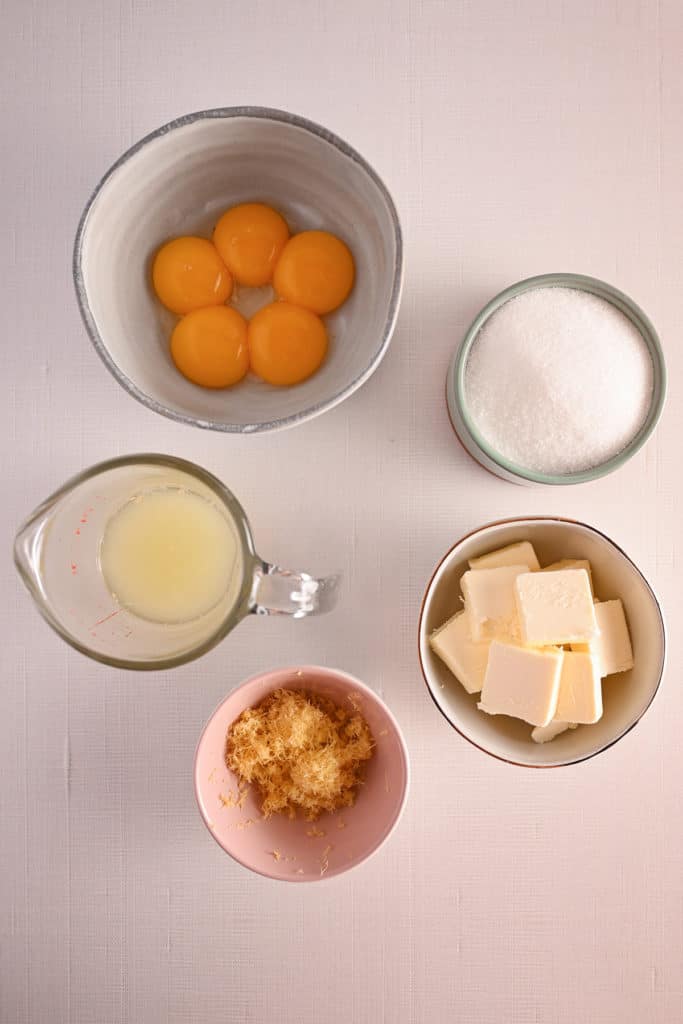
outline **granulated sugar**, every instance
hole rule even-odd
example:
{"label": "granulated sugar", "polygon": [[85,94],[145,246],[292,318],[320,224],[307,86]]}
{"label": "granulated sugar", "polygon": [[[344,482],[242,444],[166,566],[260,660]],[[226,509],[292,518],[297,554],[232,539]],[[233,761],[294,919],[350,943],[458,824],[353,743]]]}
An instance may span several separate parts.
{"label": "granulated sugar", "polygon": [[488,319],[471,348],[465,369],[465,396],[472,422],[493,449],[519,466],[540,473],[560,475],[590,469],[617,455],[637,433],[648,414],[653,388],[653,364],[645,342],[631,321],[609,302],[587,292],[563,287],[542,287],[524,292],[504,304]]}

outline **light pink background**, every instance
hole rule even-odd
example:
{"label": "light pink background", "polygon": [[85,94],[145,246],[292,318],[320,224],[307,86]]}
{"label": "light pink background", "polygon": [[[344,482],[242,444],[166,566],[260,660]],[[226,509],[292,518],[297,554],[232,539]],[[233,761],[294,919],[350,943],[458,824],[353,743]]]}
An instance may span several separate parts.
{"label": "light pink background", "polygon": [[[0,767],[0,1020],[9,1024],[243,1024],[432,1024],[578,1024],[678,1024],[683,1000],[683,848],[680,535],[683,246],[683,7],[678,0],[598,2],[451,0],[299,0],[293,3],[138,0],[11,2],[3,30],[3,312],[1,433],[3,454]],[[407,282],[399,327],[387,360],[364,390],[328,415],[291,433],[241,439],[202,434],[158,418],[125,396],[91,351],[78,317],[70,277],[71,240],[87,193],[111,162],[138,137],[183,111],[244,101],[288,107],[327,125],[360,149],[386,179],[402,214],[407,244]],[[422,588],[437,560],[459,535],[493,517],[552,512],[587,519],[612,536],[638,561],[664,601],[671,630],[670,666],[660,695],[638,730],[598,760],[559,772],[524,772],[488,759],[454,735],[427,697],[418,669],[415,634]],[[139,448],[172,452],[201,462],[228,482],[246,505],[261,553],[296,568],[345,571],[344,601],[334,615],[317,621],[249,620],[209,657],[171,673],[144,677],[107,670],[77,657],[42,625],[13,575],[8,555],[13,526],[54,486],[89,462]],[[661,330],[671,374],[670,402],[655,440],[618,475],[582,488],[551,491],[517,489],[479,471],[453,440],[443,404],[444,374],[453,348],[482,302],[517,278],[562,269],[597,275],[634,295]],[[261,670],[302,661],[334,664],[365,680],[385,697],[405,729],[413,764],[412,794],[401,826],[377,858],[322,886],[283,886],[243,872],[210,839],[194,806],[191,759],[206,717],[236,682]]]}

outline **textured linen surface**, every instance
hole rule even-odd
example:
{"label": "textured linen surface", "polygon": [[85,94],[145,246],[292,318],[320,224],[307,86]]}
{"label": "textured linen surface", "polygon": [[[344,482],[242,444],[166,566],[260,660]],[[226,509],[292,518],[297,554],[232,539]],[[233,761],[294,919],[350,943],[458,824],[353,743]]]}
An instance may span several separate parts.
{"label": "textured linen surface", "polygon": [[[2,541],[0,631],[0,1020],[5,1024],[320,1024],[577,1024],[679,1024],[683,1004],[683,813],[679,758],[682,729],[680,472],[683,260],[683,7],[679,1],[415,0],[295,0],[291,3],[154,0],[5,0],[2,45],[4,116],[2,186]],[[406,284],[398,328],[385,363],[357,395],[320,419],[280,435],[238,438],[204,433],[159,418],[129,398],[106,371],[85,336],[73,294],[69,261],[78,217],[93,185],[118,155],[142,135],[183,112],[240,102],[282,107],[321,122],[357,147],[385,179],[400,209],[406,240]],[[498,763],[466,744],[440,717],[426,693],[417,662],[416,629],[422,590],[439,557],[462,533],[499,516],[558,512],[594,523],[622,544],[650,578],[664,603],[670,630],[669,666],[661,694],[640,726],[607,754],[574,768],[533,773]],[[145,676],[102,668],[71,651],[41,622],[13,571],[9,555],[15,525],[52,489],[88,463],[135,450],[167,451],[199,462],[225,480],[247,508],[260,553],[290,567],[345,573],[343,600],[332,616],[302,621],[250,619],[208,657],[176,671]],[[647,310],[662,335],[670,373],[669,404],[655,439],[618,474],[584,487],[548,490],[516,488],[482,472],[455,442],[444,408],[444,377],[451,354],[476,311],[500,289],[528,275],[563,270],[595,275],[628,292]],[[346,876],[320,885],[289,887],[250,875],[225,856],[205,831],[195,807],[190,766],[206,716],[236,683],[260,670],[297,662],[329,664],[359,676],[382,694],[403,725],[412,758],[412,792],[402,825],[379,856]]]}

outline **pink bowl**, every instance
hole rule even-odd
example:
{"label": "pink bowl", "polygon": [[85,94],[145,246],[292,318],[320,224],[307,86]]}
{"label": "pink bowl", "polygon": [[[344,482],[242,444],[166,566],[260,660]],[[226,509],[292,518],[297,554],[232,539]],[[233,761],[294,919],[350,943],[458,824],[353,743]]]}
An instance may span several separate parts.
{"label": "pink bowl", "polygon": [[[270,878],[291,882],[316,881],[343,873],[376,852],[396,827],[406,802],[409,779],[408,754],[400,729],[391,712],[370,688],[350,675],[323,667],[303,666],[277,670],[251,678],[239,686],[218,706],[205,727],[196,751],[194,777],[197,801],[206,826],[222,848],[243,866]],[[315,823],[274,815],[266,820],[261,817],[257,793],[253,787],[240,795],[237,778],[225,765],[224,755],[228,727],[244,710],[255,705],[276,688],[308,689],[343,705],[352,702],[365,717],[377,745],[353,807],[320,817]]]}

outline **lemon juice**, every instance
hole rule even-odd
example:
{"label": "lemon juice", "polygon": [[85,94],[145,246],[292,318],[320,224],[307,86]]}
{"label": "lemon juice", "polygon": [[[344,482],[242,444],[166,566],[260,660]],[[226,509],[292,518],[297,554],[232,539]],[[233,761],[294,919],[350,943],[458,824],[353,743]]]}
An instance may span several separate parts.
{"label": "lemon juice", "polygon": [[109,589],[118,603],[140,618],[158,623],[177,624],[198,619],[216,607],[232,588],[231,583],[237,568],[239,549],[234,527],[223,511],[209,500],[187,489],[168,486],[134,495],[112,516],[106,525],[99,552],[100,568]]}

